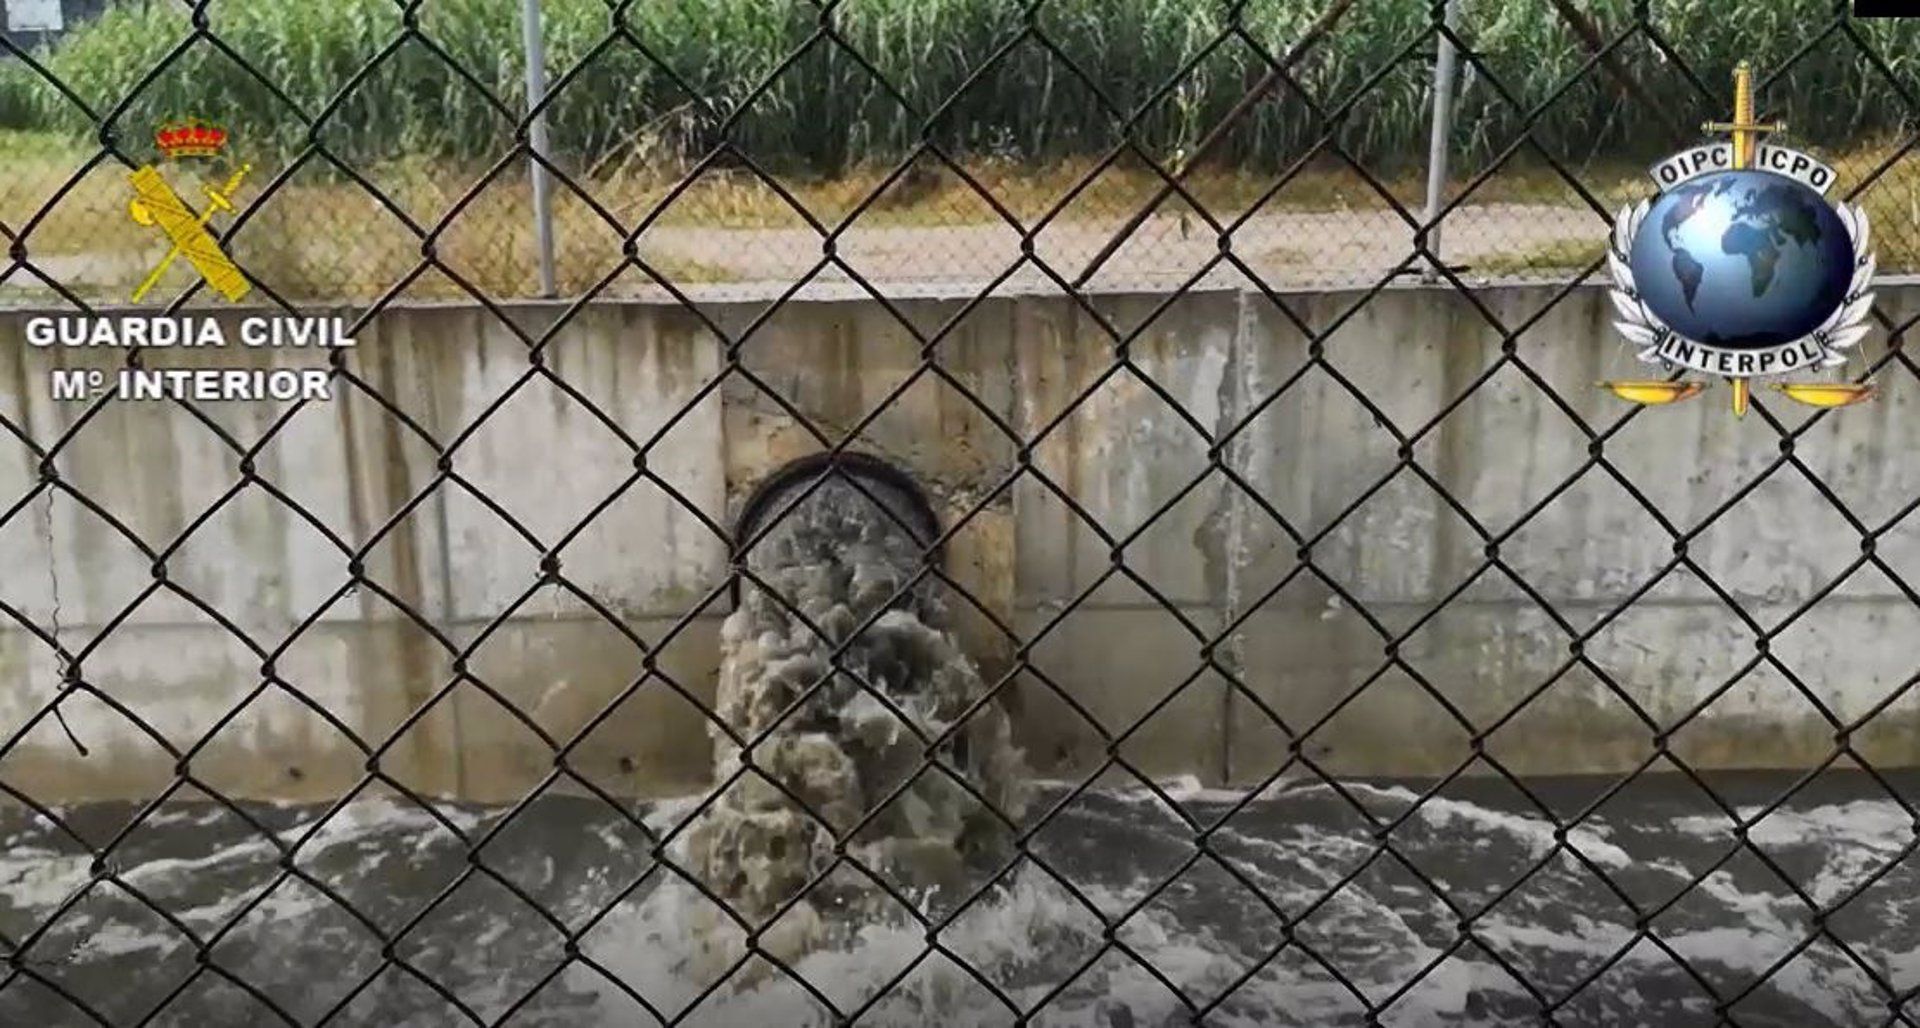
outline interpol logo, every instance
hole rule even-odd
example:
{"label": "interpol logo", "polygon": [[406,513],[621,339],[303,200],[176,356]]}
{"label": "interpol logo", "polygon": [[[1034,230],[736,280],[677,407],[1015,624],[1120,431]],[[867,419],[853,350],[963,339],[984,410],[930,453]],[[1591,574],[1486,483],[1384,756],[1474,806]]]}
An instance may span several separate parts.
{"label": "interpol logo", "polygon": [[[1757,141],[1760,134],[1784,127],[1754,122],[1751,70],[1744,62],[1736,72],[1735,121],[1708,124],[1705,129],[1730,133],[1731,139],[1688,149],[1660,161],[1650,170],[1659,194],[1619,210],[1608,255],[1617,328],[1645,362],[1723,376],[1733,385],[1736,415],[1747,409],[1749,379],[1840,367],[1869,331],[1874,270],[1867,215],[1859,205],[1829,202],[1825,195],[1837,179],[1834,170],[1806,153]],[[1779,387],[1793,399],[1819,406],[1838,406],[1865,398],[1871,387],[1829,383],[1802,383]],[[1697,383],[1609,383],[1617,394],[1642,402],[1665,402],[1699,392]]]}

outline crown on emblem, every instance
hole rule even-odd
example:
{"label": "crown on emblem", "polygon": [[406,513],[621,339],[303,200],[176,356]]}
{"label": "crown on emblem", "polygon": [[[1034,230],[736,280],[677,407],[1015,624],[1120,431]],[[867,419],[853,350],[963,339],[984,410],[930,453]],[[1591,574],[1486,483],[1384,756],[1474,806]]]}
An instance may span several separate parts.
{"label": "crown on emblem", "polygon": [[189,157],[212,157],[220,153],[228,140],[228,133],[220,127],[204,124],[194,119],[165,123],[155,132],[155,142],[164,155],[170,159]]}

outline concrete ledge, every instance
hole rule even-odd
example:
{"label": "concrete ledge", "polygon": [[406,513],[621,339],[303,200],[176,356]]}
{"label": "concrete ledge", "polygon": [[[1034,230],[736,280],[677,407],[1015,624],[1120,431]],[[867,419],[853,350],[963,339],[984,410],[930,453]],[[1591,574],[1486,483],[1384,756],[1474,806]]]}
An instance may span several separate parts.
{"label": "concrete ledge", "polygon": [[[379,760],[383,773],[433,794],[509,802],[553,774],[553,750],[619,703],[568,757],[596,786],[623,793],[680,793],[704,777],[708,748],[700,708],[714,685],[730,517],[757,478],[788,459],[846,438],[919,474],[950,525],[954,608],[990,679],[1005,675],[1034,764],[1048,776],[1089,772],[1145,711],[1158,711],[1115,749],[1143,772],[1255,781],[1285,759],[1286,738],[1261,705],[1333,748],[1327,765],[1353,775],[1442,775],[1470,757],[1472,730],[1501,722],[1485,751],[1526,774],[1618,773],[1646,758],[1653,731],[1707,705],[1671,742],[1693,767],[1805,767],[1832,752],[1835,719],[1863,718],[1919,671],[1920,612],[1897,583],[1861,559],[1861,535],[1822,493],[1831,492],[1875,532],[1875,559],[1920,583],[1920,526],[1886,523],[1920,496],[1911,375],[1892,371],[1876,404],[1814,419],[1761,393],[1765,413],[1733,420],[1718,389],[1682,407],[1635,412],[1591,386],[1636,372],[1599,289],[1532,285],[1473,294],[1394,287],[1356,307],[1359,293],[1142,295],[997,297],[971,307],[955,299],[711,304],[701,309],[739,348],[680,306],[643,302],[590,306],[547,342],[537,369],[521,338],[483,309],[400,306],[374,316],[342,359],[357,382],[328,403],[202,405],[202,418],[173,403],[53,404],[46,383],[54,367],[119,368],[126,352],[31,349],[21,312],[0,313],[0,414],[42,447],[72,433],[55,460],[59,481],[97,506],[42,487],[39,457],[19,443],[0,446],[0,603],[1,733],[33,719],[59,686],[60,667],[22,618],[84,653],[79,674],[182,749],[241,709],[188,766],[196,781],[253,798],[309,799],[352,787],[367,756],[278,683],[307,695],[374,746],[408,724]],[[77,697],[65,711],[91,753],[82,759],[46,718],[0,760],[0,779],[45,801],[148,797],[172,784],[175,759],[102,700]],[[1850,742],[1877,763],[1914,763],[1920,701],[1903,694]],[[317,366],[324,354],[240,349],[148,352],[148,365]],[[1891,283],[1879,297],[1896,324],[1920,312],[1920,288]],[[530,303],[507,313],[537,337],[563,307]],[[541,581],[540,553],[565,539],[557,569],[581,594]],[[1792,428],[1795,465],[1782,465],[1781,438],[1766,417]],[[242,472],[241,449],[289,417]],[[348,589],[356,560],[371,584]]]}

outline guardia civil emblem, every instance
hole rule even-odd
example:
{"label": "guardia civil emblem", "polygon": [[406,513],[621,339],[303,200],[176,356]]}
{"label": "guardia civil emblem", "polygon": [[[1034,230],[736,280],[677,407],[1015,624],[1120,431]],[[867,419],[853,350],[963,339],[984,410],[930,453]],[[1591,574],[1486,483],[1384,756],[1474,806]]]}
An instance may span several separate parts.
{"label": "guardia civil emblem", "polygon": [[[1745,414],[1753,378],[1812,375],[1840,368],[1869,331],[1874,269],[1867,215],[1860,206],[1825,198],[1836,179],[1834,170],[1806,153],[1757,141],[1785,125],[1755,122],[1751,67],[1744,61],[1736,68],[1734,121],[1703,125],[1704,131],[1731,136],[1669,156],[1650,169],[1659,193],[1618,212],[1608,254],[1617,329],[1637,350],[1639,359],[1676,373],[1702,372],[1729,380],[1735,415]],[[1775,385],[1787,397],[1813,406],[1836,407],[1867,399],[1873,386],[1843,382],[1800,381]],[[1676,378],[1601,383],[1623,398],[1641,403],[1667,403],[1697,395],[1707,383]]]}
{"label": "guardia civil emblem", "polygon": [[[251,164],[240,164],[220,188],[207,183],[203,188],[209,203],[204,211],[195,211],[152,165],[144,165],[127,176],[136,193],[128,205],[129,216],[137,225],[157,227],[171,245],[160,262],[136,288],[131,297],[137,304],[158,282],[175,260],[183,256],[213,289],[234,303],[243,298],[252,286],[207,226],[217,211],[236,211],[232,198],[251,169]],[[229,139],[226,129],[190,120],[162,125],[155,133],[155,143],[169,161],[219,158]]]}

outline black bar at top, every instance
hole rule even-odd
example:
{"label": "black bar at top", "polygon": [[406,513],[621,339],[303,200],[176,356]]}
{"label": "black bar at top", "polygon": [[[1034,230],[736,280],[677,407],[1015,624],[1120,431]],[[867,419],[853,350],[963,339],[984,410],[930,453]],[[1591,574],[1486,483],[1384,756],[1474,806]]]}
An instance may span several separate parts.
{"label": "black bar at top", "polygon": [[1920,5],[1911,0],[1854,0],[1854,14],[1859,17],[1896,17],[1901,16],[1920,17]]}

